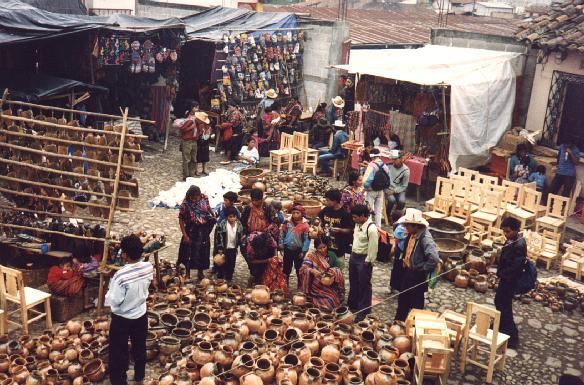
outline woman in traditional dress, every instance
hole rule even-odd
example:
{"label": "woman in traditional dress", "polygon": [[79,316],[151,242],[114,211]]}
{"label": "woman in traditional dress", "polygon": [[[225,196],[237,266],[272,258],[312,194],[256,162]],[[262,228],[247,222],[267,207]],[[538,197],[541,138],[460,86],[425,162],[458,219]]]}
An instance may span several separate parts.
{"label": "woman in traditional dress", "polygon": [[[328,253],[329,244],[326,239],[317,238],[314,242],[315,247],[315,251],[307,253],[300,271],[300,290],[310,297],[314,305],[332,310],[340,305],[343,300],[345,291],[344,284],[344,277],[342,272],[338,265],[338,261],[334,255]],[[322,280],[325,273],[332,275],[332,283],[329,285],[325,285]]]}
{"label": "woman in traditional dress", "polygon": [[277,255],[277,242],[269,231],[264,232],[251,232],[247,245],[247,256],[250,269],[254,283],[258,284],[260,283],[268,287],[271,291],[278,290],[282,291],[284,295],[288,295],[288,290],[286,277],[283,271],[283,261],[281,257]]}
{"label": "woman in traditional dress", "polygon": [[348,186],[343,190],[342,194],[341,203],[346,210],[350,213],[352,208],[357,205],[362,204],[366,204],[365,199],[365,192],[363,186],[363,179],[361,175],[356,171],[350,171],[348,179]]}
{"label": "woman in traditional dress", "polygon": [[210,233],[216,221],[208,199],[206,195],[202,194],[200,188],[196,186],[191,186],[186,193],[185,198],[179,209],[179,222],[182,234],[177,263],[177,271],[182,263],[186,269],[186,277],[190,279],[190,269],[198,269],[198,280],[204,278],[204,270],[208,269],[210,264]]}
{"label": "woman in traditional dress", "polygon": [[52,294],[69,297],[77,295],[84,287],[84,281],[81,273],[79,270],[72,267],[72,258],[62,258],[57,266],[52,266],[49,270],[47,282],[49,290]]}

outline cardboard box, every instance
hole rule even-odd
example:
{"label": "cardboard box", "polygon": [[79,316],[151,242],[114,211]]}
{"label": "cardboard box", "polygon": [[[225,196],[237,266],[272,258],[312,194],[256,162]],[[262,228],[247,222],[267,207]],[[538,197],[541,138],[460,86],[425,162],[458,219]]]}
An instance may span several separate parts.
{"label": "cardboard box", "polygon": [[518,135],[516,135],[510,132],[506,132],[501,139],[498,147],[514,152],[518,143],[528,143],[527,139]]}

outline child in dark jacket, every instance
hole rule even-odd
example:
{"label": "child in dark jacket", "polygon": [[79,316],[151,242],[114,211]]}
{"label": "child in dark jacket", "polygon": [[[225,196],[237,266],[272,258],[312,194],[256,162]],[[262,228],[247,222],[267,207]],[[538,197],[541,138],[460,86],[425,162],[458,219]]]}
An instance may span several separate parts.
{"label": "child in dark jacket", "polygon": [[304,218],[305,209],[301,205],[297,204],[290,208],[291,218],[283,223],[281,226],[279,238],[279,247],[283,252],[283,270],[287,280],[288,280],[292,270],[293,264],[296,271],[297,278],[299,278],[299,271],[310,245],[310,240],[308,235],[310,228],[309,224]]}
{"label": "child in dark jacket", "polygon": [[225,258],[224,263],[220,265],[216,263],[215,266],[218,279],[225,279],[230,282],[233,278],[238,247],[240,246],[243,233],[243,227],[238,217],[237,209],[233,206],[229,206],[224,208],[224,213],[226,218],[218,223],[215,230],[214,243],[214,255],[223,254]]}

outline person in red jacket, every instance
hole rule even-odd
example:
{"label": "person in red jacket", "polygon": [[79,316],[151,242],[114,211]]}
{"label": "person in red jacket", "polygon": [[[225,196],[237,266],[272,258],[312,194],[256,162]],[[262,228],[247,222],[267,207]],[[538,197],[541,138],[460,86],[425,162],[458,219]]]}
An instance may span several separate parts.
{"label": "person in red jacket", "polygon": [[175,121],[175,125],[179,128],[181,136],[182,162],[183,174],[183,178],[185,181],[187,177],[192,177],[196,176],[197,151],[198,147],[198,141],[200,134],[198,131],[195,121],[195,115],[199,110],[198,104],[194,103],[188,116],[184,119]]}
{"label": "person in red jacket", "polygon": [[48,286],[51,293],[62,296],[75,296],[81,291],[84,285],[84,281],[80,272],[72,267],[71,258],[62,258],[57,266],[53,266],[49,269],[48,278]]}

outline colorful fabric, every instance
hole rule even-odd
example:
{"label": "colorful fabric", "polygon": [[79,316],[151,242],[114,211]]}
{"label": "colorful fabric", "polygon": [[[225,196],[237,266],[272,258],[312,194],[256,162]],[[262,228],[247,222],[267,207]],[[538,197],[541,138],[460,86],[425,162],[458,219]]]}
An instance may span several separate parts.
{"label": "colorful fabric", "polygon": [[248,224],[248,230],[251,234],[251,232],[264,232],[267,228],[270,223],[266,217],[263,207],[258,208],[250,204],[251,211],[250,212]]}
{"label": "colorful fabric", "polygon": [[292,250],[297,250],[301,248],[302,252],[307,252],[309,248],[310,242],[308,235],[310,228],[308,223],[304,218],[300,223],[296,223],[290,220],[282,224],[281,227],[279,237],[279,246],[282,248],[286,248]]}
{"label": "colorful fabric", "polygon": [[284,296],[288,296],[288,287],[286,277],[283,271],[283,262],[280,256],[271,258],[267,265],[263,275],[262,284],[268,287],[272,291],[278,290],[282,292]]}
{"label": "colorful fabric", "polygon": [[198,202],[192,203],[194,202],[184,201],[179,208],[179,219],[183,220],[188,232],[193,226],[207,224],[214,224],[214,215],[209,203],[208,197],[203,194]]}
{"label": "colorful fabric", "polygon": [[422,183],[422,179],[425,163],[418,161],[414,159],[409,159],[404,162],[410,171],[409,179],[409,183],[420,186]]}
{"label": "colorful fabric", "polygon": [[[331,310],[337,308],[343,301],[345,291],[344,284],[344,279],[342,271],[336,267],[331,267],[328,256],[323,256],[315,252],[309,252],[306,256],[300,271],[300,278],[299,282],[301,291],[311,298],[314,305]],[[334,283],[330,286],[326,286],[321,283],[320,279],[314,277],[311,273],[311,269],[315,269],[321,274],[327,272],[332,274],[334,278]]]}
{"label": "colorful fabric", "polygon": [[356,190],[352,186],[347,186],[342,193],[341,203],[346,210],[350,213],[352,208],[357,205],[361,204],[365,204],[365,194],[364,189],[360,187]]}
{"label": "colorful fabric", "polygon": [[303,110],[303,109],[302,105],[298,102],[293,100],[291,100],[288,104],[285,109],[285,114],[289,116],[296,117],[300,116]]}
{"label": "colorful fabric", "polygon": [[239,110],[235,109],[229,114],[228,118],[228,122],[231,123],[234,133],[240,133],[246,122],[245,116]]}
{"label": "colorful fabric", "polygon": [[65,296],[75,296],[81,291],[84,285],[84,281],[79,270],[73,270],[65,271],[57,265],[50,268],[47,281],[50,292],[56,295]]}
{"label": "colorful fabric", "polygon": [[158,133],[164,133],[166,130],[166,124],[170,111],[170,104],[169,102],[167,86],[152,86],[151,89],[152,101],[151,116],[150,114],[151,120],[155,121],[155,127]]}
{"label": "colorful fabric", "polygon": [[394,235],[395,244],[398,249],[403,252],[404,251],[405,241],[408,235],[407,230],[403,224],[398,224],[395,228],[393,233]]}
{"label": "colorful fabric", "polygon": [[406,246],[404,257],[403,261],[404,267],[408,268],[412,265],[411,264],[410,260],[417,241],[417,238],[415,234],[412,234],[409,239]]}

